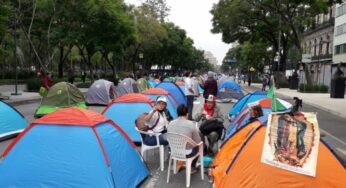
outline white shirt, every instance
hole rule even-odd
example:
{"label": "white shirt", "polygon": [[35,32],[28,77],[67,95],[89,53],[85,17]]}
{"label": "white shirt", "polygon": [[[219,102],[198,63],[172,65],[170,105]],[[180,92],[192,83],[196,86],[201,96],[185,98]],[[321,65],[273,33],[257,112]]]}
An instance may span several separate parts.
{"label": "white shirt", "polygon": [[185,94],[186,96],[190,95],[194,95],[195,94],[188,89],[191,89],[193,90],[193,83],[191,78],[190,77],[186,77],[185,80]]}
{"label": "white shirt", "polygon": [[[146,125],[150,127],[151,129],[154,126],[158,118],[160,117],[160,118],[157,124],[152,131],[156,133],[161,133],[168,125],[167,117],[166,116],[164,112],[163,113],[159,113],[157,110],[153,115],[150,120],[146,122]],[[152,112],[153,111],[149,112],[152,113]]]}

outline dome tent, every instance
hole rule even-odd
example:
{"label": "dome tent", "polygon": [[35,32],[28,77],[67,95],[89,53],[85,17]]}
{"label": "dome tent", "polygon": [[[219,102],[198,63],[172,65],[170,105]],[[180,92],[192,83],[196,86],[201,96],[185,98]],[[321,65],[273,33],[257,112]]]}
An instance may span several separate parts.
{"label": "dome tent", "polygon": [[100,80],[97,80],[91,85],[86,94],[86,103],[89,105],[107,105],[115,96],[115,88],[113,82],[108,81],[103,79],[98,79]]}
{"label": "dome tent", "polygon": [[59,82],[51,87],[48,91],[48,93],[43,97],[40,105],[36,111],[35,116],[37,118],[41,117],[46,114],[50,113],[63,108],[75,107],[83,109],[87,108],[84,97],[83,93],[75,86],[69,83],[65,82]]}
{"label": "dome tent", "polygon": [[0,101],[0,141],[8,139],[13,137],[20,133],[23,130],[28,126],[28,124],[23,115],[15,109],[15,108],[8,104],[3,101]]}
{"label": "dome tent", "polygon": [[135,121],[138,117],[140,115],[145,112],[150,112],[155,102],[150,98],[142,94],[130,93],[132,94],[127,94],[113,100],[105,109],[102,114],[115,122],[125,131],[134,142],[141,142],[141,138],[139,132],[135,128]]}
{"label": "dome tent", "polygon": [[137,187],[148,175],[148,170],[143,163],[133,144],[121,128],[107,118],[97,113],[87,110],[75,108],[67,108],[49,114],[37,120],[33,123],[12,142],[2,155],[2,160],[0,163],[0,187]]}

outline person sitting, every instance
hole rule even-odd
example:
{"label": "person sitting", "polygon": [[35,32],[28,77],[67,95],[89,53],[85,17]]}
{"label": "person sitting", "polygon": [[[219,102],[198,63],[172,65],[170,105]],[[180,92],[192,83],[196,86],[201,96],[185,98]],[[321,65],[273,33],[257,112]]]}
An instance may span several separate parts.
{"label": "person sitting", "polygon": [[248,123],[252,122],[256,120],[258,119],[256,118],[263,116],[263,111],[260,105],[254,105],[256,106],[251,106],[249,111],[250,117],[248,121]]}
{"label": "person sitting", "polygon": [[223,122],[223,116],[220,111],[220,107],[216,104],[216,97],[213,95],[209,95],[206,102],[197,112],[195,116],[195,121],[200,122],[200,126],[199,128],[202,135],[202,139],[204,142],[204,136],[207,136],[209,145],[210,146],[206,148],[209,153],[215,154],[218,150],[216,142],[221,138],[224,129]]}
{"label": "person sitting", "polygon": [[[178,118],[169,123],[167,131],[169,133],[175,133],[184,135],[190,138],[198,144],[201,140],[198,129],[192,121],[188,120],[188,110],[185,106],[185,105],[182,104],[177,107],[177,110]],[[190,152],[190,153],[186,155],[187,158],[191,157],[195,155],[199,152],[198,146],[196,147],[192,147],[191,145],[187,145],[186,149],[191,151]],[[192,175],[193,173],[197,172],[196,163],[198,159],[198,157],[193,160],[192,165],[191,171]]]}
{"label": "person sitting", "polygon": [[[145,123],[149,128],[151,130],[155,133],[161,133],[163,134],[159,136],[159,141],[161,145],[168,145],[168,143],[165,134],[167,132],[166,129],[168,124],[168,120],[165,112],[167,105],[167,101],[166,97],[162,96],[159,96],[156,100],[156,104],[150,112],[144,117]],[[154,136],[144,135],[143,140],[143,142],[147,145],[156,145],[156,137]]]}

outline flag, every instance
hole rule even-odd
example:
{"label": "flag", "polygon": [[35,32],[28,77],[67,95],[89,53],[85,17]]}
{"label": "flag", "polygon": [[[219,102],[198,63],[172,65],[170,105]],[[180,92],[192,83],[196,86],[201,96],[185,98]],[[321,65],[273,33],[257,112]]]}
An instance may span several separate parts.
{"label": "flag", "polygon": [[267,96],[267,97],[271,99],[272,103],[271,105],[272,107],[272,112],[284,111],[291,107],[292,105],[289,103],[283,100],[279,99],[275,97],[275,90],[273,85],[268,91]]}

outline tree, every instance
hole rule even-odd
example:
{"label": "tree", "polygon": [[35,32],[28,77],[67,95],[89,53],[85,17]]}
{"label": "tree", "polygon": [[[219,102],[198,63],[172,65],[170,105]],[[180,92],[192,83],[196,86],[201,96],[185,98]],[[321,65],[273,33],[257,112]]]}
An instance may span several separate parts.
{"label": "tree", "polygon": [[[210,12],[213,14],[213,33],[222,33],[223,37],[223,41],[230,43],[239,40],[241,43],[245,41],[253,42],[253,40],[263,39],[271,43],[275,51],[280,52],[280,66],[281,64],[284,71],[287,58],[288,50],[292,45],[296,46],[300,51],[301,47],[301,37],[306,27],[313,24],[314,16],[318,14],[326,11],[331,3],[340,2],[339,0],[335,1],[315,0],[317,1],[304,0],[300,1],[282,0],[222,0],[217,3]],[[281,42],[279,51],[279,41]]]}
{"label": "tree", "polygon": [[161,22],[159,23],[164,23],[166,18],[167,18],[169,14],[170,8],[167,4],[166,0],[147,0],[142,4],[143,8],[148,9],[152,16],[159,21]]}

